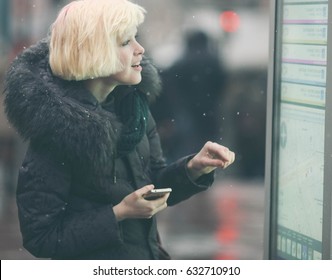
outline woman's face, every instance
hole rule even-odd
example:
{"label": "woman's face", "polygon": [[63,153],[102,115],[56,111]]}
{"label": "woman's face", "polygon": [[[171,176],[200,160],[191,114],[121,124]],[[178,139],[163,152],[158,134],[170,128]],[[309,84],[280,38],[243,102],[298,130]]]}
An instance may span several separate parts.
{"label": "woman's face", "polygon": [[124,68],[119,72],[111,75],[112,80],[116,82],[117,84],[122,85],[134,85],[140,83],[142,78],[141,76],[142,66],[140,66],[140,63],[145,50],[136,40],[137,28],[133,28],[119,43],[119,47],[118,52],[119,50],[120,61]]}

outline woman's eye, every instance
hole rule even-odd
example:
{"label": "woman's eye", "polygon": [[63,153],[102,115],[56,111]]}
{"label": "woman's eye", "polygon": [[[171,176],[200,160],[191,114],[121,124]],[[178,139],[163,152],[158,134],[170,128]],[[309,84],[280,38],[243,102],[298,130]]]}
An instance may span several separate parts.
{"label": "woman's eye", "polygon": [[129,44],[130,42],[130,40],[125,41],[123,44],[122,42],[122,46],[125,46]]}
{"label": "woman's eye", "polygon": [[136,33],[136,35],[129,39],[123,42],[121,45],[124,46],[128,45],[132,40],[135,41],[137,41],[138,36]]}

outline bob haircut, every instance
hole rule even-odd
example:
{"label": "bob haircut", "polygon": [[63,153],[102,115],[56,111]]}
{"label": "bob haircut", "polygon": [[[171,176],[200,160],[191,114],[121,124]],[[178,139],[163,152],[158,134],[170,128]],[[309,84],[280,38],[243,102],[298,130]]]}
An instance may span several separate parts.
{"label": "bob haircut", "polygon": [[49,59],[50,66],[54,75],[66,80],[75,80],[77,81],[109,76],[122,70],[122,66],[119,59],[118,53],[118,49],[127,31],[134,27],[138,27],[144,20],[146,12],[144,8],[127,0],[76,0],[63,7],[54,23],[51,26],[50,34]]}

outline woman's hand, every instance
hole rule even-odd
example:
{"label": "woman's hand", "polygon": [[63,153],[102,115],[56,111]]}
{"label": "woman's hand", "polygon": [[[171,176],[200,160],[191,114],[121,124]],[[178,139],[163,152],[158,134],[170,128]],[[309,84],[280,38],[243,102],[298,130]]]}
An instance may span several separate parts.
{"label": "woman's hand", "polygon": [[209,173],[217,168],[221,168],[224,169],[234,162],[235,158],[235,154],[227,148],[217,143],[212,142],[208,141],[198,153],[189,161],[187,165],[190,177],[194,180],[203,175]]}
{"label": "woman's hand", "polygon": [[155,187],[152,185],[147,185],[126,196],[120,203],[113,207],[113,210],[117,220],[119,221],[130,218],[138,218],[145,219],[150,218],[157,213],[167,207],[167,203],[166,202],[170,194],[165,195],[160,198],[153,200],[147,200],[143,198],[143,194],[144,194],[153,189]]}

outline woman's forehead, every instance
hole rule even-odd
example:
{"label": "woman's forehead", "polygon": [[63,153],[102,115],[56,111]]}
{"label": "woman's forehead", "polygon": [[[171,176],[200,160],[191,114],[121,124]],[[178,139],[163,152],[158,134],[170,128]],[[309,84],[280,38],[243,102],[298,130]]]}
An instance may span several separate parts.
{"label": "woman's forehead", "polygon": [[125,31],[124,36],[132,36],[136,35],[137,31],[137,27],[135,26],[133,26],[129,28]]}

